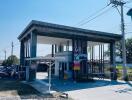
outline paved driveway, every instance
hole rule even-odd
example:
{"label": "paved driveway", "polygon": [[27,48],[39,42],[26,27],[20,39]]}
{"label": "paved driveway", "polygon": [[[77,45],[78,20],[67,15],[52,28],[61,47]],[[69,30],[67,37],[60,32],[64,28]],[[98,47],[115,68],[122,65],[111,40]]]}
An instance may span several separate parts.
{"label": "paved driveway", "polygon": [[[78,90],[67,91],[67,92],[69,95],[70,96],[74,99],[77,100],[132,100],[132,87],[128,86],[130,85],[122,84],[118,84],[116,85],[101,86],[97,87],[89,88],[85,88]],[[98,82],[97,83],[98,85]]]}
{"label": "paved driveway", "polygon": [[[132,82],[130,83],[122,81],[114,82],[116,81],[104,80],[96,80],[95,82],[83,83],[78,83],[67,81],[61,81],[56,79],[52,79],[52,88],[55,90],[63,92],[68,93],[70,97],[76,100],[132,100]],[[46,82],[48,80],[42,80]]]}
{"label": "paved driveway", "polygon": [[[77,83],[70,81],[62,81],[55,78],[52,78],[52,90],[60,91],[63,92],[68,93],[69,96],[75,100],[132,100],[132,82],[116,81],[107,80],[105,79],[106,80],[101,80],[95,79],[95,81],[93,82],[81,83]],[[48,83],[48,81],[47,77],[43,77],[43,80],[41,80]],[[38,77],[42,77],[40,76],[42,75],[38,74]],[[42,76],[47,76],[46,74]],[[42,79],[42,78],[39,78],[41,79]]]}

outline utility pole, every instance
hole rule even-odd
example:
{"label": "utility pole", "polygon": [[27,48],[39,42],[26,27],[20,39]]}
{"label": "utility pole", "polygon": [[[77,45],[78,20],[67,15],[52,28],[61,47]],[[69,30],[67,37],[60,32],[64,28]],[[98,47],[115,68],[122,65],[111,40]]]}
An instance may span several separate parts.
{"label": "utility pole", "polygon": [[121,0],[110,0],[111,5],[112,4],[114,4],[115,8],[116,7],[120,6],[121,8],[120,12],[121,18],[121,26],[122,40],[122,49],[123,63],[123,79],[126,80],[127,79],[127,75],[126,62],[126,53],[125,40],[125,31],[124,18],[124,17],[123,7],[124,5],[126,3]]}
{"label": "utility pole", "polygon": [[6,50],[4,50],[5,58],[6,61]]}
{"label": "utility pole", "polygon": [[11,52],[11,57],[13,55],[13,51],[14,45],[12,41],[11,45],[11,49],[12,47]]}
{"label": "utility pole", "polygon": [[11,57],[12,65],[14,61],[12,60],[14,60],[13,57],[13,52],[14,48],[13,50],[14,46],[13,41],[11,44],[11,49],[12,47],[11,52]]}

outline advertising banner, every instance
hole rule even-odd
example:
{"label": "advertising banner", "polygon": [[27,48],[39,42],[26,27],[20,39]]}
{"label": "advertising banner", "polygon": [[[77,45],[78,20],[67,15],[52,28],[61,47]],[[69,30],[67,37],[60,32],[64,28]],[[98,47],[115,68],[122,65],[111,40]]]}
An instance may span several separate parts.
{"label": "advertising banner", "polygon": [[83,60],[87,60],[87,41],[79,40],[74,40],[74,49],[73,47],[74,53],[74,67],[73,65],[74,68],[72,69],[76,70],[80,70],[81,67],[80,62]]}

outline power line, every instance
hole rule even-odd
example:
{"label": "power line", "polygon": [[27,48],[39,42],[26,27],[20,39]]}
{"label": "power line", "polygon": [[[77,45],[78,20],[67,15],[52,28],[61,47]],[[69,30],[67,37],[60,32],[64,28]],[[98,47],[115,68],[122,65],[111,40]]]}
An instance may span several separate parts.
{"label": "power line", "polygon": [[120,15],[121,17],[121,14],[118,8],[119,7],[115,7]]}
{"label": "power line", "polygon": [[107,5],[104,7],[100,9],[86,18],[85,18],[76,24],[74,25],[76,26],[80,25],[82,23],[92,17],[96,15],[94,14],[96,14],[102,11],[110,5],[109,3],[108,5]]}
{"label": "power line", "polygon": [[126,32],[128,33],[132,33],[132,32]]}
{"label": "power line", "polygon": [[131,9],[132,7],[124,6],[126,8]]}
{"label": "power line", "polygon": [[132,3],[132,0],[130,0],[125,2],[128,4],[129,3]]}
{"label": "power line", "polygon": [[7,53],[5,49],[4,51],[5,57],[5,61],[6,59],[6,55]]}
{"label": "power line", "polygon": [[11,49],[12,47],[11,52],[11,57],[13,54],[14,45],[12,41],[11,45]]}
{"label": "power line", "polygon": [[91,19],[79,25],[80,26],[82,26],[90,22],[104,14],[109,11],[112,7],[110,7],[110,8],[104,11]]}

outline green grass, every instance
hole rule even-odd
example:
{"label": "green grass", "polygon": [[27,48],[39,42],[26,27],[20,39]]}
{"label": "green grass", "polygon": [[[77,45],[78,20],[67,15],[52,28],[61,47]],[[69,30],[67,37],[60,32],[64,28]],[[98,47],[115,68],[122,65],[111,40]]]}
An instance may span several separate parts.
{"label": "green grass", "polygon": [[[117,75],[119,80],[122,80],[123,72],[123,66],[119,65],[117,65],[116,68],[118,71]],[[132,81],[132,68],[127,67],[127,72],[129,80]],[[110,72],[110,67],[106,66],[108,67],[105,67],[105,72],[108,73]],[[110,74],[106,74],[106,78],[110,78]]]}
{"label": "green grass", "polygon": [[[122,75],[123,70],[123,66],[119,65],[117,65],[116,68],[117,68],[119,73],[118,74],[118,79],[121,79],[123,74]],[[127,67],[128,80],[132,81],[132,68]]]}

